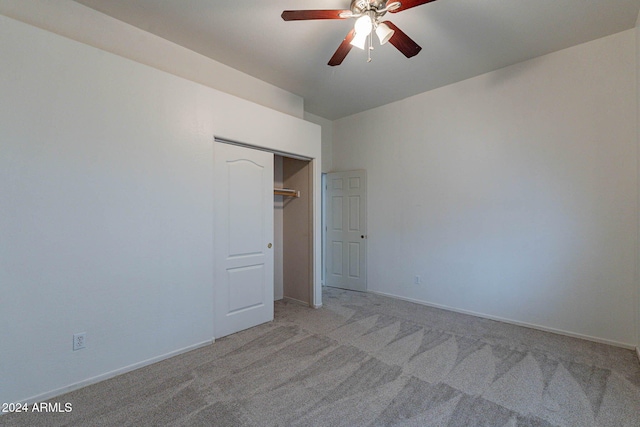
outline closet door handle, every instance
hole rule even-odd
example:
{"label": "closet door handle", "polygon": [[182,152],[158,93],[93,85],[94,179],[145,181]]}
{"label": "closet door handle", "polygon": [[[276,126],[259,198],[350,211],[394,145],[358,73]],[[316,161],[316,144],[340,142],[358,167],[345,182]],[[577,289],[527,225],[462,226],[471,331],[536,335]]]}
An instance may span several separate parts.
{"label": "closet door handle", "polygon": [[271,247],[272,249],[272,243],[268,243],[267,247],[270,249]]}

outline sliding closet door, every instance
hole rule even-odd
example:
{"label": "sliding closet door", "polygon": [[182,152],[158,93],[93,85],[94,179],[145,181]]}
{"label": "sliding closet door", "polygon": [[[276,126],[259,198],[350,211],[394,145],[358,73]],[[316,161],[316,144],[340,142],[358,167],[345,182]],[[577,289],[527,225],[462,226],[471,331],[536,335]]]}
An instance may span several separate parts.
{"label": "sliding closet door", "polygon": [[215,141],[214,154],[215,223],[214,231],[215,259],[214,285],[215,306],[215,337],[218,338],[273,320],[273,190],[274,174],[272,153],[221,143]]}

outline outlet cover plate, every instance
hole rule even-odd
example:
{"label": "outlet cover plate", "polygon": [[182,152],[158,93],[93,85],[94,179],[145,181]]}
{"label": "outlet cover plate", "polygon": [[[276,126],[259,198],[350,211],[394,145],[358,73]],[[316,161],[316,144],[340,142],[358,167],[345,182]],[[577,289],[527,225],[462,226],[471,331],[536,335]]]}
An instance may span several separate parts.
{"label": "outlet cover plate", "polygon": [[73,335],[73,351],[79,350],[85,348],[86,346],[86,332],[81,332],[83,333],[78,333]]}

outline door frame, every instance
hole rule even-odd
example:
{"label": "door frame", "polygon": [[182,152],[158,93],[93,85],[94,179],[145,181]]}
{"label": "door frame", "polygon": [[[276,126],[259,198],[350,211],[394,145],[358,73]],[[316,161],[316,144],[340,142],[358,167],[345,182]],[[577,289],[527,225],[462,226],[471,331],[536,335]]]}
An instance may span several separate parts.
{"label": "door frame", "polygon": [[[322,262],[321,203],[321,184],[322,180],[321,175],[321,150],[320,144],[299,144],[289,141],[279,141],[283,146],[274,146],[274,144],[264,145],[255,143],[249,143],[214,135],[214,141],[269,152],[275,155],[309,161],[312,169],[312,189],[313,193],[312,204],[311,226],[313,231],[312,236],[311,255],[312,261],[311,270],[312,282],[311,303],[313,308],[318,308],[322,306],[322,285],[321,287]],[[318,130],[318,142],[319,140],[319,128]]]}
{"label": "door frame", "polygon": [[323,172],[321,175],[321,192],[322,190],[321,199],[321,282],[322,286],[326,286],[326,263],[327,249],[326,244],[327,226],[326,217],[327,197],[327,173]]}

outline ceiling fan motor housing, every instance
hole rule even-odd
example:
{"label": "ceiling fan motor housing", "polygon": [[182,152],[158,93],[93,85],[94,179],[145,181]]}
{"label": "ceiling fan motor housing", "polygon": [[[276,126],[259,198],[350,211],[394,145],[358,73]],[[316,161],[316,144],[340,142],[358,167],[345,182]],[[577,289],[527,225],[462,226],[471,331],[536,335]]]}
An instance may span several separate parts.
{"label": "ceiling fan motor housing", "polygon": [[373,10],[375,11],[380,10],[384,8],[387,2],[386,0],[352,0],[350,8],[354,14],[361,14],[369,10]]}

